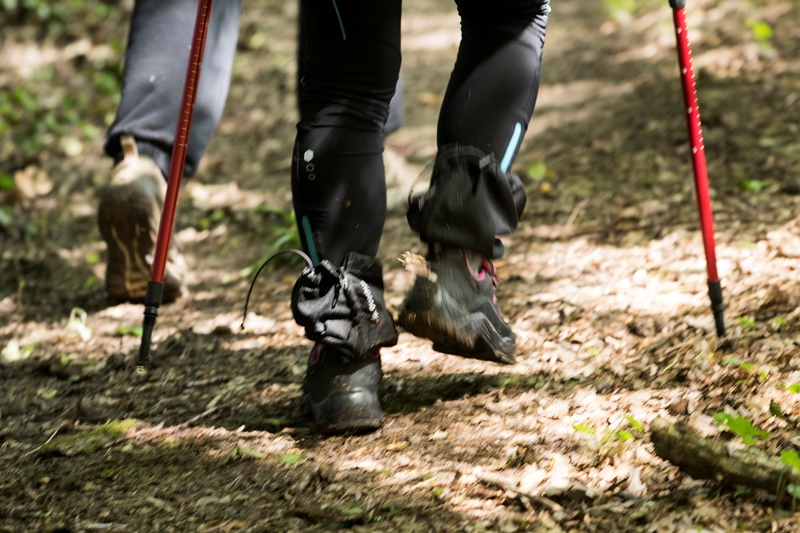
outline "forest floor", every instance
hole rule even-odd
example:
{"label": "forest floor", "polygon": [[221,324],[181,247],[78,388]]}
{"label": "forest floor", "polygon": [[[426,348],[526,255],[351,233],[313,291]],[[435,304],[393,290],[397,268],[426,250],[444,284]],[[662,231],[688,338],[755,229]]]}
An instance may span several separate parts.
{"label": "forest floor", "polygon": [[[246,1],[228,108],[196,177],[185,180],[175,229],[191,267],[187,296],[160,309],[150,372],[135,374],[143,306],[109,304],[103,286],[105,249],[96,224],[96,204],[112,165],[102,154],[102,136],[117,100],[121,56],[132,2],[85,2],[32,2],[39,16],[5,1],[0,24],[0,531],[329,531],[545,532],[798,531],[800,523],[789,495],[692,477],[656,453],[650,435],[655,418],[683,422],[714,441],[749,447],[778,462],[800,447],[800,136],[800,4],[793,0],[696,0],[688,9],[716,230],[717,261],[725,295],[727,335],[718,339],[710,309],[671,14],[667,2],[555,0],[551,17],[538,105],[516,164],[530,194],[527,210],[500,264],[499,304],[518,336],[517,364],[500,366],[438,354],[424,341],[401,332],[398,345],[382,351],[384,427],[370,435],[326,438],[315,433],[299,395],[310,345],[292,319],[288,299],[301,265],[291,261],[259,278],[244,331],[239,328],[253,265],[291,235],[289,165],[296,116],[293,95],[296,1]],[[458,18],[450,0],[408,0],[404,6],[404,127],[387,139],[391,203],[381,250],[389,308],[395,313],[414,278],[396,258],[421,246],[406,225],[404,196],[434,156],[436,115],[459,39]]]}

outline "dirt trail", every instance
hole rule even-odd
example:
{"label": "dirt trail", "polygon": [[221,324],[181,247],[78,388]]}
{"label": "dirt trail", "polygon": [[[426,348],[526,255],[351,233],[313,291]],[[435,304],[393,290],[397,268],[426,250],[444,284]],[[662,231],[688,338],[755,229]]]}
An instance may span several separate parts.
{"label": "dirt trail", "polygon": [[[625,2],[556,0],[549,30],[542,87],[534,119],[516,164],[531,195],[526,214],[500,265],[499,302],[519,338],[518,364],[503,367],[437,354],[426,343],[402,332],[397,346],[383,351],[385,426],[373,435],[323,439],[313,432],[299,396],[309,344],[291,318],[288,297],[300,266],[291,262],[259,278],[245,332],[239,330],[250,270],[287,232],[283,219],[290,207],[289,160],[294,124],[294,1],[246,2],[233,83],[224,119],[196,178],[185,184],[177,225],[192,268],[189,297],[161,308],[152,369],[144,378],[134,373],[142,306],[107,304],[102,288],[102,247],[93,209],[110,164],[100,156],[101,136],[83,141],[83,150],[69,150],[68,133],[53,133],[53,150],[26,157],[6,146],[21,139],[0,132],[0,170],[28,187],[0,197],[13,211],[13,220],[0,222],[0,531],[324,531],[712,531],[797,531],[800,521],[773,495],[693,480],[656,456],[647,432],[655,416],[687,422],[704,433],[740,445],[740,439],[712,419],[719,411],[743,416],[770,435],[755,444],[771,457],[800,446],[797,440],[800,236],[799,212],[800,10],[793,0],[692,1],[689,14],[714,205],[719,263],[727,305],[728,334],[723,343],[713,335],[669,8],[666,2],[638,2],[632,12],[608,10]],[[458,20],[449,0],[409,0],[404,7],[405,126],[386,141],[402,164],[391,163],[392,185],[400,198],[433,157],[436,113],[458,39]],[[85,30],[90,42],[69,48],[82,34],[51,42],[25,24],[7,24],[0,46],[0,89],[9,90],[18,78],[56,99],[72,93],[114,52],[103,43],[124,34],[128,4]],[[396,258],[406,250],[420,251],[400,204],[391,209],[380,254],[386,269],[387,303],[395,311],[413,280]],[[20,50],[33,50],[58,83],[48,83],[25,71]],[[102,131],[104,114],[98,110],[90,119]]]}

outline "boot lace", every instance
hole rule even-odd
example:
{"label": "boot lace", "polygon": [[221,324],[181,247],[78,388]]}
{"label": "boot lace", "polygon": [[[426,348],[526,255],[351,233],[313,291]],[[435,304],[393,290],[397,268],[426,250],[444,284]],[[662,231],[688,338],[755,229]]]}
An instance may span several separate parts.
{"label": "boot lace", "polygon": [[244,306],[242,322],[240,326],[241,331],[245,329],[245,321],[247,316],[249,303],[256,281],[260,274],[271,261],[278,256],[284,254],[294,254],[303,258],[307,265],[308,270],[314,268],[313,262],[307,254],[301,250],[295,249],[285,249],[277,252],[268,257],[259,268],[255,274],[251,282],[246,298]]}

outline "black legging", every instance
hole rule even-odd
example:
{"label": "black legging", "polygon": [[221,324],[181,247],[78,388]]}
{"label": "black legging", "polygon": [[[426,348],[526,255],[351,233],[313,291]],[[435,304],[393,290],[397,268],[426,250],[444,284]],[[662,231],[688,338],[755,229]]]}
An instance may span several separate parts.
{"label": "black legging", "polygon": [[[300,67],[299,99],[301,116],[293,155],[292,182],[294,205],[304,246],[316,262],[324,258],[338,264],[350,250],[373,256],[377,253],[386,213],[385,184],[382,156],[383,128],[399,73],[401,0],[301,0],[300,18],[305,31],[304,60]],[[462,23],[462,41],[442,106],[438,126],[437,142],[439,147],[455,144],[474,147],[485,153],[494,155],[503,171],[509,170],[532,115],[538,89],[542,51],[549,9],[547,0],[456,0]]]}

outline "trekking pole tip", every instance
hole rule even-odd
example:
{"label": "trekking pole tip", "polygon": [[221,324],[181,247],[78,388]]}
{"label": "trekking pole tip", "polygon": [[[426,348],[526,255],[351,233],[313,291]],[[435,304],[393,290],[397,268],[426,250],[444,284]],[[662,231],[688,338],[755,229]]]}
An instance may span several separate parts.
{"label": "trekking pole tip", "polygon": [[158,309],[160,305],[163,293],[164,286],[163,282],[149,281],[147,287],[145,298],[145,302],[142,336],[137,363],[137,373],[141,375],[145,374],[151,359],[150,354],[150,347],[152,339],[152,335],[158,314]]}
{"label": "trekking pole tip", "polygon": [[708,283],[709,297],[711,301],[711,306],[715,324],[716,332],[718,337],[725,337],[725,332],[724,313],[725,305],[723,299],[722,288],[719,280],[709,280]]}

